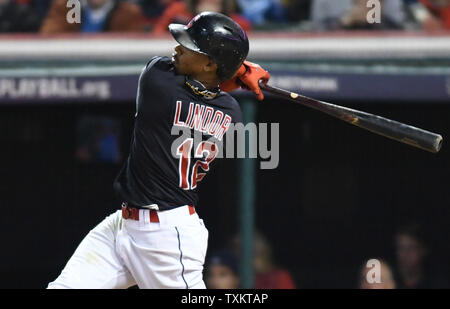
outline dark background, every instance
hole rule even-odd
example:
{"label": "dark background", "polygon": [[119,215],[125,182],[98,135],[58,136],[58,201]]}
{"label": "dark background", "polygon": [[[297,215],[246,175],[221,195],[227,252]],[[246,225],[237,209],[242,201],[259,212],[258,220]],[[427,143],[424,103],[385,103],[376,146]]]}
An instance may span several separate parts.
{"label": "dark background", "polygon": [[[450,136],[448,126],[450,106],[430,103],[358,102],[333,102],[391,118],[442,134],[445,141],[439,154],[428,153],[357,128],[318,112],[291,103],[270,99],[258,105],[258,122],[280,122],[280,163],[278,169],[257,171],[256,226],[272,244],[276,262],[290,271],[299,287],[312,288],[356,287],[357,269],[366,257],[383,257],[393,262],[393,233],[400,224],[413,220],[422,224],[425,229],[434,266],[450,260],[448,241],[450,233],[450,191],[448,177],[450,158],[445,138]],[[83,163],[75,158],[77,120],[86,115],[106,115],[117,119],[122,125],[122,151],[126,156],[133,124],[135,102],[124,102],[116,104],[85,104],[0,106],[0,113],[0,203],[3,212],[0,218],[2,242],[0,260],[0,288],[43,288],[58,275],[82,238],[107,215],[119,208],[120,204],[113,191],[112,183],[122,164]],[[201,183],[200,203],[197,208],[210,232],[210,252],[228,245],[230,239],[238,230],[239,218],[237,202],[239,160],[215,160],[213,170]],[[444,266],[442,273],[449,274]]]}

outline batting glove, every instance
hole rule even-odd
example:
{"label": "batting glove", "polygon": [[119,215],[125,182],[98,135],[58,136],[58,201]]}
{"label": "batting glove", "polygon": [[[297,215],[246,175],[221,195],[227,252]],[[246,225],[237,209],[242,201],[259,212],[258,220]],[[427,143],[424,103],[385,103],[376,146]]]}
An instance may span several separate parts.
{"label": "batting glove", "polygon": [[244,62],[237,72],[234,77],[220,84],[220,88],[224,91],[229,92],[233,90],[237,89],[241,87],[247,90],[253,91],[256,95],[258,100],[263,100],[264,96],[261,90],[259,84],[260,79],[266,84],[270,78],[269,72],[265,70],[259,65],[248,61],[244,61]]}

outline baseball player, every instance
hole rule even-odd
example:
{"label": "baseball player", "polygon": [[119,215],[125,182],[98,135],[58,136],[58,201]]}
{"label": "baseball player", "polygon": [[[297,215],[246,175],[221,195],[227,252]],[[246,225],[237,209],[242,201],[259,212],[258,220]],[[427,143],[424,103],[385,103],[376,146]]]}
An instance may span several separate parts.
{"label": "baseball player", "polygon": [[[207,248],[208,232],[197,213],[196,206],[198,202],[198,184],[210,169],[220,147],[224,147],[223,138],[232,123],[241,122],[241,111],[237,102],[227,92],[240,87],[253,91],[261,101],[263,96],[258,84],[259,80],[268,81],[270,74],[258,65],[245,61],[249,48],[247,35],[238,24],[226,16],[218,13],[203,12],[192,19],[188,25],[170,24],[169,29],[178,44],[172,57],[154,57],[147,64],[140,75],[137,93],[135,123],[129,155],[114,183],[114,188],[123,202],[121,209],[107,217],[84,238],[57,279],[49,284],[47,288],[127,288],[136,284],[141,288],[205,288],[202,273]],[[200,134],[200,140],[193,138],[194,134]]]}

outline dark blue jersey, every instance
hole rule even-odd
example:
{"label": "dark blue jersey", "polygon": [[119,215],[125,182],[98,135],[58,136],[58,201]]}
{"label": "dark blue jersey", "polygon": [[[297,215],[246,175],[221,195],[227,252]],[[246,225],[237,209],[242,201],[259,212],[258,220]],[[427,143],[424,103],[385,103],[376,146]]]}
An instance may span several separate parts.
{"label": "dark blue jersey", "polygon": [[154,57],[146,66],[142,72],[139,79],[136,103],[136,115],[129,156],[114,183],[114,188],[122,200],[132,206],[138,208],[156,204],[161,211],[185,205],[198,205],[198,184],[210,169],[213,161],[220,153],[220,149],[224,150],[224,137],[232,123],[242,122],[241,110],[235,99],[225,92],[205,90],[198,82],[189,80],[186,76],[177,74],[171,60],[166,57]]}

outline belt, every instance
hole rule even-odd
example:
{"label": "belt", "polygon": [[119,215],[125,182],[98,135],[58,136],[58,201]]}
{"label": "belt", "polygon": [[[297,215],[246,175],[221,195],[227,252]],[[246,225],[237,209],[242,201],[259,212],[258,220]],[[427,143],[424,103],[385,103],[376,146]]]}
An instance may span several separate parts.
{"label": "belt", "polygon": [[[128,206],[127,203],[122,203],[122,217],[125,219],[132,219],[138,221],[139,221],[139,211],[140,209]],[[149,213],[150,218],[150,222],[157,223],[159,222],[158,212],[155,210],[150,210]],[[193,205],[188,205],[189,213],[191,215],[195,213],[195,209]]]}

